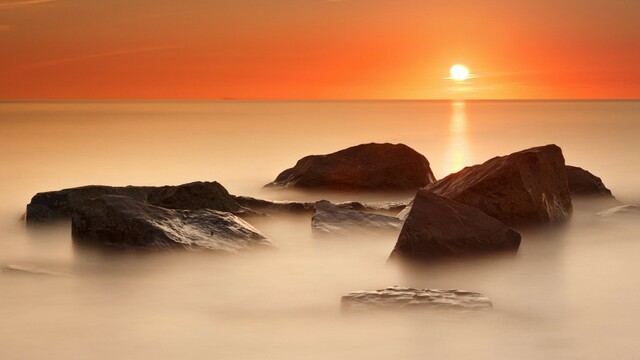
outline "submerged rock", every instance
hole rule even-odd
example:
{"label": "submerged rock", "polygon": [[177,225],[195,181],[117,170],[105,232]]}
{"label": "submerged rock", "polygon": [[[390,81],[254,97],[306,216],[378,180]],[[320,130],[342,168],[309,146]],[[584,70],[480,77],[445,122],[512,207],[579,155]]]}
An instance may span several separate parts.
{"label": "submerged rock", "polygon": [[534,223],[549,223],[567,220],[572,215],[572,206],[562,150],[555,144],[528,149],[505,156],[493,158],[482,164],[465,168],[457,173],[452,174],[426,187],[430,191],[458,202],[478,208],[487,214],[509,224]]}
{"label": "submerged rock", "polygon": [[11,264],[7,265],[3,268],[3,272],[9,274],[25,275],[54,276],[66,276],[70,275],[66,272],[50,268],[43,266],[32,264]]}
{"label": "submerged rock", "polygon": [[382,309],[385,310],[453,310],[457,311],[488,310],[492,310],[492,303],[487,297],[479,293],[470,292],[461,290],[446,290],[422,289],[399,287],[395,286],[381,290],[352,292],[342,297],[341,302],[342,309],[347,311],[370,310]]}
{"label": "submerged rock", "polygon": [[272,187],[285,187],[346,191],[405,191],[418,189],[435,181],[435,178],[425,157],[404,144],[380,144],[372,143],[352,147],[333,153],[325,155],[312,155],[300,159],[294,167],[284,171],[277,176],[276,180],[265,186]]}
{"label": "submerged rock", "polygon": [[599,212],[598,215],[606,218],[613,217],[623,217],[640,216],[640,206],[632,205],[624,205],[615,207]]}
{"label": "submerged rock", "polygon": [[377,214],[373,214],[338,206],[326,201],[320,201],[315,204],[315,213],[312,218],[312,228],[315,233],[324,234],[332,234],[351,233],[361,231],[398,231],[402,228],[403,221],[394,217]]}
{"label": "submerged rock", "polygon": [[247,209],[239,205],[221,184],[214,182],[196,182],[177,186],[164,186],[160,187],[138,186],[115,187],[94,185],[40,193],[36,194],[27,206],[26,222],[30,224],[70,218],[76,206],[87,199],[108,195],[125,196],[135,200],[167,208],[192,210],[203,209],[209,209],[223,211],[238,214],[245,213]]}
{"label": "submerged rock", "polygon": [[234,253],[258,245],[271,245],[270,241],[261,233],[249,224],[231,213],[205,209],[197,210],[173,210],[150,205],[122,196],[103,196],[84,201],[76,206],[72,218],[72,233],[74,240],[84,243],[90,243],[119,248],[142,248],[160,250],[178,249],[199,250],[208,250]]}
{"label": "submerged rock", "polygon": [[473,207],[439,196],[422,188],[418,192],[390,258],[398,258],[416,260],[428,260],[464,256],[481,253],[506,252],[517,253],[521,238],[520,234],[509,228],[498,220]]}
{"label": "submerged rock", "polygon": [[588,171],[578,167],[567,165],[566,167],[569,189],[572,196],[589,197],[606,197],[610,198],[613,197],[612,193],[604,184],[601,179]]}

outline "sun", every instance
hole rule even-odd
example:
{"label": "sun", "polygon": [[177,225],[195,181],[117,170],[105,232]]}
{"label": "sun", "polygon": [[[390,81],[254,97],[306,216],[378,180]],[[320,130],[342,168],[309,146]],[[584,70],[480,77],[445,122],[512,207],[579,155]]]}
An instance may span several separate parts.
{"label": "sun", "polygon": [[466,66],[459,64],[457,64],[452,66],[450,70],[451,78],[452,79],[456,80],[461,81],[465,80],[469,78],[469,70]]}

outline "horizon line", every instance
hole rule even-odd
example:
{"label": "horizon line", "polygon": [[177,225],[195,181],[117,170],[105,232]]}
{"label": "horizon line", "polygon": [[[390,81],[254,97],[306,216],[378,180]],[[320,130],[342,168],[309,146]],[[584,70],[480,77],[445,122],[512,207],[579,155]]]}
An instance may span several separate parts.
{"label": "horizon line", "polygon": [[640,98],[543,98],[529,99],[523,98],[477,99],[461,99],[455,98],[429,99],[409,98],[387,99],[365,98],[343,99],[281,99],[223,98],[201,99],[176,99],[154,98],[133,98],[129,99],[121,98],[111,98],[89,99],[84,98],[72,99],[0,99],[0,103],[17,102],[444,102],[455,101],[478,102],[515,102],[519,101],[524,102],[597,102],[629,102],[640,101]]}

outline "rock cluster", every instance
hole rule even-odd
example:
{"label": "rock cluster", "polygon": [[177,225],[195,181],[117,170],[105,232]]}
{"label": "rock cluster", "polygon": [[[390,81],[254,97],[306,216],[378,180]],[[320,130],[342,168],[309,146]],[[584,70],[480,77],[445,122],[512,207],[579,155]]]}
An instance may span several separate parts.
{"label": "rock cluster", "polygon": [[400,258],[416,260],[428,260],[461,256],[467,256],[472,254],[496,252],[505,252],[516,253],[520,244],[521,236],[498,220],[473,207],[439,196],[425,189],[418,191],[394,249],[391,254],[391,258]]}
{"label": "rock cluster", "polygon": [[[310,226],[315,233],[340,235],[398,230],[399,236],[389,258],[428,261],[493,253],[517,254],[522,236],[509,226],[556,223],[567,220],[572,215],[572,197],[595,197],[615,200],[600,178],[579,167],[567,166],[561,149],[555,145],[540,146],[491,159],[482,164],[469,167],[436,181],[426,157],[403,144],[371,144],[355,146],[326,155],[312,155],[300,159],[295,166],[282,172],[268,187],[317,190],[399,192],[418,190],[412,202],[370,204],[355,202],[334,204],[327,201],[309,202],[272,201],[232,195],[218,182],[197,182],[176,186],[129,186],[125,187],[87,186],[36,194],[28,205],[25,220],[29,225],[70,218],[74,241],[125,249],[173,250],[178,249],[232,253],[257,247],[269,247],[273,244],[265,235],[237,215],[259,215],[285,213],[313,214]],[[383,290],[354,292],[342,297],[342,307],[347,310],[384,309],[442,309],[465,310],[492,309],[491,301],[481,294],[457,290],[440,290],[391,287]],[[599,214],[604,217],[639,214],[638,206],[615,207]],[[50,272],[29,266],[7,266],[4,272],[46,274]],[[401,212],[396,217],[373,213],[385,211]]]}
{"label": "rock cluster", "polygon": [[491,216],[507,224],[514,225],[525,223],[547,223],[567,220],[572,215],[572,205],[564,159],[561,149],[555,145],[548,145],[520,151],[506,156],[493,158],[482,164],[469,167],[448,176],[425,188],[439,195],[479,209]]}

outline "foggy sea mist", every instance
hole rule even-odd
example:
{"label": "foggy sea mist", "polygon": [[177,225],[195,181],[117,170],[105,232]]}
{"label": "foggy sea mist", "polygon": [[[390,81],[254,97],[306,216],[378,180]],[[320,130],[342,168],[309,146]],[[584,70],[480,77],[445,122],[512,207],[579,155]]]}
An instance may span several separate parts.
{"label": "foggy sea mist", "polygon": [[[372,142],[404,143],[427,157],[437,178],[493,157],[552,142],[562,148],[567,164],[580,166],[600,177],[621,203],[639,204],[640,102],[539,101],[242,102],[0,102],[0,266],[29,264],[53,270],[54,276],[21,275],[0,271],[0,359],[345,359],[448,359],[604,359],[633,359],[637,354],[637,336],[640,332],[640,279],[636,273],[640,262],[640,218],[601,219],[588,203],[574,203],[574,217],[563,227],[522,230],[522,243],[516,258],[489,257],[410,268],[385,263],[397,239],[397,233],[322,239],[311,235],[310,215],[259,217],[250,221],[273,241],[276,249],[225,256],[197,253],[115,253],[73,246],[68,222],[30,230],[19,220],[33,194],[90,184],[115,185],[174,185],[196,181],[218,181],[233,194],[276,200],[397,201],[410,199],[414,194],[339,194],[265,190],[261,187],[305,155],[330,153],[353,145]],[[493,300],[492,312],[464,315],[371,314],[348,316],[340,312],[340,297],[350,291],[379,289],[393,285],[478,291]]]}

